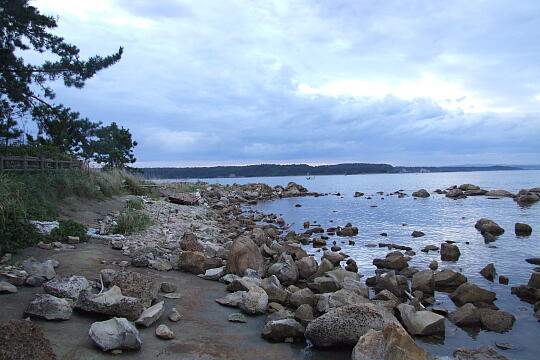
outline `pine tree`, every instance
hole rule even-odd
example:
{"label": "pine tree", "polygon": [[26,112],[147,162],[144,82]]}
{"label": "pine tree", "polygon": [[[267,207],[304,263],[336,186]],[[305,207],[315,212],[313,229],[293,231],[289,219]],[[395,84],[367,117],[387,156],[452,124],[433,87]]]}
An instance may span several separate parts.
{"label": "pine tree", "polygon": [[[70,127],[77,125],[83,126],[84,131],[95,130],[100,124],[90,125],[88,119],[79,119],[79,114],[65,107],[51,103],[55,96],[53,89],[47,83],[61,79],[66,87],[82,88],[87,80],[94,76],[97,72],[119,61],[123,52],[123,48],[119,48],[118,52],[108,56],[94,56],[86,60],[81,60],[78,47],[65,42],[62,37],[53,34],[49,31],[57,27],[57,23],[54,17],[41,14],[38,9],[30,5],[28,0],[0,0],[0,102],[17,111],[38,120],[38,125],[43,135],[48,136],[52,143],[57,143],[61,136],[75,136],[66,140],[68,144],[61,144],[65,149],[77,151],[84,144],[76,139],[77,135]],[[46,54],[53,58],[37,65],[26,62],[22,54],[28,51],[33,51]],[[13,131],[12,116],[8,122],[9,113],[2,108],[0,115],[0,122]],[[63,126],[69,130],[61,129]]]}
{"label": "pine tree", "polygon": [[86,149],[87,158],[92,158],[98,163],[109,169],[114,168],[123,168],[130,164],[134,163],[136,160],[132,151],[138,142],[132,140],[132,136],[128,129],[120,127],[114,122],[108,126],[101,127],[94,132],[97,139],[92,140]]}
{"label": "pine tree", "polygon": [[17,128],[17,122],[14,118],[15,111],[11,105],[6,101],[0,101],[0,140],[3,146],[2,149],[5,154],[9,145],[11,141],[20,137],[23,132]]}

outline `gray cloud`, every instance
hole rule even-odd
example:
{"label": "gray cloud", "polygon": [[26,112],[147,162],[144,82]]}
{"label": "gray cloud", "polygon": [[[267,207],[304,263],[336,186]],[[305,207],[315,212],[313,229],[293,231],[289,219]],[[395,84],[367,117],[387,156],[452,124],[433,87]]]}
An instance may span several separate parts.
{"label": "gray cloud", "polygon": [[[147,164],[168,161],[191,165],[215,163],[381,161],[397,164],[454,164],[468,162],[534,163],[540,156],[537,142],[540,132],[540,69],[537,63],[540,47],[536,32],[540,25],[540,3],[532,0],[511,4],[501,1],[486,2],[390,1],[375,3],[368,1],[216,1],[192,2],[182,1],[132,2],[113,0],[114,14],[93,14],[81,22],[74,14],[52,9],[60,15],[61,31],[88,53],[111,51],[123,44],[127,50],[121,62],[99,74],[82,91],[58,89],[58,98],[95,120],[116,121],[130,128],[140,144],[136,152],[137,158]],[[320,88],[344,80],[364,81],[374,85],[400,86],[401,93],[377,94],[376,88],[364,90],[362,96],[310,94],[298,90],[300,85]],[[447,108],[441,99],[431,96],[455,85],[459,89],[449,94],[452,103],[477,102],[486,106],[485,110],[473,112]],[[408,97],[426,73],[439,81],[421,95]],[[116,21],[115,14],[133,21]]]}

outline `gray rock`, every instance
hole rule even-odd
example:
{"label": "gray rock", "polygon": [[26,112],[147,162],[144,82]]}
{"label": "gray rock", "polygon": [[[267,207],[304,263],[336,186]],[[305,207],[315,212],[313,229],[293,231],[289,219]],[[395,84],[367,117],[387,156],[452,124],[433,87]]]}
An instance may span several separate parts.
{"label": "gray rock", "polygon": [[305,329],[300,323],[293,319],[287,318],[289,319],[284,319],[271,321],[267,322],[262,331],[262,337],[265,339],[277,342],[283,342],[286,338],[300,339],[304,337],[304,333]]}
{"label": "gray rock", "polygon": [[136,272],[128,271],[118,271],[112,279],[111,284],[120,288],[123,295],[141,299],[146,306],[149,306],[157,296],[161,285],[154,277]]}
{"label": "gray rock", "polygon": [[434,274],[434,282],[436,290],[449,290],[454,289],[462,284],[467,282],[467,277],[459,273],[449,269],[446,269]]}
{"label": "gray rock", "polygon": [[25,311],[25,315],[35,316],[41,318],[48,320],[69,320],[72,314],[72,310],[71,303],[65,299],[56,297],[48,294],[38,294],[34,300],[29,305]]}
{"label": "gray rock", "polygon": [[514,197],[516,196],[512,193],[508,191],[504,190],[491,190],[486,193],[485,196],[493,196],[510,197]]}
{"label": "gray rock", "polygon": [[426,351],[416,344],[414,340],[400,325],[391,323],[384,326],[383,331],[370,330],[360,338],[353,350],[352,355],[352,360],[427,360],[432,358]]}
{"label": "gray rock", "polygon": [[332,309],[344,306],[351,305],[365,304],[371,302],[363,296],[351,291],[345,289],[341,289],[333,293],[326,293],[318,296],[316,307],[318,312],[323,313],[330,311]]}
{"label": "gray rock", "polygon": [[243,292],[242,297],[241,303],[239,305],[240,309],[247,314],[252,315],[262,314],[265,313],[268,305],[268,296],[262,288],[258,287],[252,287],[249,291]]}
{"label": "gray rock", "polygon": [[93,323],[90,328],[89,335],[95,344],[103,351],[116,350],[140,350],[142,343],[138,332],[134,325],[124,318],[114,318],[106,321]]}
{"label": "gray rock", "polygon": [[148,327],[156,321],[163,315],[164,309],[164,302],[162,301],[144,310],[139,317],[135,322],[136,325]]}
{"label": "gray rock", "polygon": [[291,294],[289,298],[289,302],[292,306],[296,308],[300,306],[300,305],[307,304],[313,306],[314,302],[314,295],[312,291],[308,288],[306,288],[295,292]]}
{"label": "gray rock", "polygon": [[155,331],[156,336],[162,339],[169,340],[176,338],[174,333],[167,325],[163,324],[162,324],[158,326]]}
{"label": "gray rock", "polygon": [[31,275],[33,276],[28,276],[25,280],[25,285],[33,287],[38,287],[42,286],[45,281],[46,280],[42,277],[36,276]]}
{"label": "gray rock", "polygon": [[429,270],[425,270],[417,272],[413,275],[412,280],[412,291],[419,290],[425,293],[430,294],[434,293],[435,285],[433,274],[433,271]]}
{"label": "gray rock", "polygon": [[56,278],[47,282],[43,284],[43,288],[44,292],[52,295],[58,297],[71,299],[75,301],[77,300],[81,291],[86,289],[90,287],[88,280],[82,276],[72,276],[68,278],[66,277]]}
{"label": "gray rock", "polygon": [[414,335],[425,335],[423,336],[431,335],[444,334],[445,330],[445,318],[442,316],[429,311],[416,311],[413,306],[405,304],[401,304],[397,306],[402,321],[408,332]]}
{"label": "gray rock", "polygon": [[483,329],[500,333],[506,332],[511,330],[516,319],[512,314],[505,312],[487,308],[479,309],[480,318]]}
{"label": "gray rock", "polygon": [[534,272],[533,272],[530,277],[527,286],[536,289],[540,289],[540,273]]}
{"label": "gray rock", "polygon": [[480,314],[477,308],[471,303],[466,303],[466,304],[458,308],[454,312],[450,313],[449,318],[452,322],[459,326],[472,327],[477,326],[481,326]]}
{"label": "gray rock", "polygon": [[124,296],[119,287],[114,286],[107,291],[101,294],[95,295],[90,293],[86,290],[81,291],[77,302],[74,308],[89,312],[104,314],[113,316],[124,317],[134,321],[141,315],[145,308],[142,300],[137,298]]}
{"label": "gray rock", "polygon": [[313,256],[306,256],[296,261],[296,264],[298,269],[299,277],[303,279],[309,279],[312,275],[316,273],[318,269],[318,265],[317,262]]}
{"label": "gray rock", "polygon": [[173,322],[177,322],[177,321],[181,320],[181,316],[177,309],[176,308],[172,308],[168,316],[169,320]]}
{"label": "gray rock", "polygon": [[493,221],[489,219],[482,218],[476,222],[475,227],[477,229],[482,233],[486,232],[491,234],[495,236],[498,236],[504,233],[504,229],[498,225],[498,224]]}
{"label": "gray rock", "polygon": [[278,262],[272,265],[268,270],[268,274],[277,276],[281,283],[285,285],[293,284],[297,282],[299,277],[298,269],[293,259],[289,254],[284,253],[280,255]]}
{"label": "gray rock", "polygon": [[220,279],[221,277],[225,275],[225,267],[224,266],[217,268],[207,269],[205,273],[200,275],[199,276],[203,278],[203,279],[216,281]]}
{"label": "gray rock", "polygon": [[13,293],[17,293],[17,287],[5,281],[0,281],[0,294],[6,294]]}
{"label": "gray rock", "polygon": [[32,258],[25,260],[23,266],[24,270],[31,276],[41,277],[47,280],[53,279],[56,275],[54,268],[54,263],[50,262],[45,262],[41,263]]}
{"label": "gray rock", "polygon": [[233,313],[229,315],[228,320],[228,321],[233,322],[242,323],[246,323],[247,321],[244,315],[240,313]]}
{"label": "gray rock", "polygon": [[332,310],[312,321],[308,326],[305,333],[305,337],[312,342],[314,346],[324,348],[338,346],[355,346],[360,337],[367,333],[370,329],[381,330],[385,324],[392,323],[397,323],[395,317],[385,308],[371,304],[359,304],[340,307]]}
{"label": "gray rock", "polygon": [[420,189],[420,190],[413,192],[412,195],[414,197],[425,198],[430,197],[430,196],[429,192],[425,189]]}
{"label": "gray rock", "polygon": [[173,293],[177,290],[177,286],[176,285],[169,282],[162,282],[160,288],[161,292],[166,293]]}
{"label": "gray rock", "polygon": [[223,298],[219,298],[215,300],[218,303],[225,306],[235,307],[239,307],[241,302],[242,302],[242,298],[246,291],[238,291],[227,295]]}
{"label": "gray rock", "polygon": [[281,304],[285,303],[289,295],[288,291],[283,288],[278,278],[274,275],[266,278],[261,281],[260,286],[264,289],[268,296],[268,302],[276,302]]}

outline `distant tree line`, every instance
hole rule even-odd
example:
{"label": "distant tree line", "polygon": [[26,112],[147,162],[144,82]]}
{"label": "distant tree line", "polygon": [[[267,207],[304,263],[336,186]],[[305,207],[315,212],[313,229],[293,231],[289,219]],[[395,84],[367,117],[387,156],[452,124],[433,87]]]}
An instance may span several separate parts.
{"label": "distant tree line", "polygon": [[499,170],[517,170],[520,168],[501,166],[479,167],[397,167],[387,164],[348,163],[344,164],[312,166],[305,164],[282,165],[268,164],[241,166],[192,167],[188,168],[140,168],[146,178],[153,179],[186,179],[190,178],[194,179],[215,178],[238,177],[255,177],[288,176],[342,175],[386,173],[398,173],[407,172],[411,173],[422,172],[482,171]]}
{"label": "distant tree line", "polygon": [[[104,57],[96,55],[86,60],[81,59],[77,47],[64,41],[62,37],[49,32],[57,26],[56,18],[42,14],[26,0],[0,0],[0,145],[0,153],[15,153],[28,150],[34,154],[42,150],[46,155],[54,153],[94,160],[106,167],[123,167],[136,161],[131,150],[138,144],[132,140],[130,131],[121,127],[114,123],[104,127],[101,122],[93,122],[66,106],[54,103],[55,93],[50,83],[61,80],[66,87],[82,88],[87,80],[91,78],[98,72],[116,63],[121,59],[123,51],[122,47],[115,53]],[[29,63],[21,55],[28,51],[41,54],[48,59],[39,64]],[[37,124],[37,134],[25,133],[24,123],[29,120]]]}

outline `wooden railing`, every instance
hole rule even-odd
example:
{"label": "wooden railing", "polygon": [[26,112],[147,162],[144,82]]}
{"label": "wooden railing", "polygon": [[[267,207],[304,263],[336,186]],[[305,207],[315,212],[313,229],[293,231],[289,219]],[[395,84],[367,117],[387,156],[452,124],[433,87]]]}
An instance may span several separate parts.
{"label": "wooden railing", "polygon": [[47,159],[43,157],[19,156],[8,156],[0,154],[0,171],[42,171],[58,169],[74,169],[76,168],[83,169],[87,167],[87,163],[82,160],[61,160]]}

